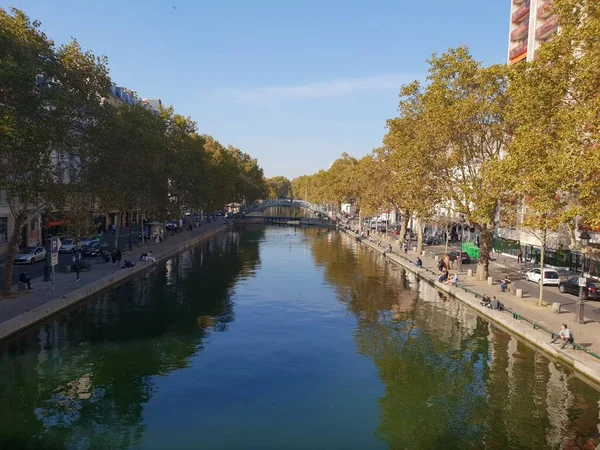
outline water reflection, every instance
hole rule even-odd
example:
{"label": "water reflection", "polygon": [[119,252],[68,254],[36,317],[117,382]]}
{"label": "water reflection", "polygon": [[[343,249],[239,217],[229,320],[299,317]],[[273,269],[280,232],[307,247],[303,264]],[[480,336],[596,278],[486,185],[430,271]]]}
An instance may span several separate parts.
{"label": "water reflection", "polygon": [[331,233],[325,238],[313,231],[312,250],[316,263],[323,267],[326,279],[336,287],[339,298],[357,318],[358,327],[356,337],[360,352],[370,357],[377,366],[380,379],[386,385],[385,394],[380,400],[380,424],[375,434],[387,442],[390,448],[537,448],[594,448],[599,441],[599,394],[563,367],[558,365],[480,318],[456,301],[443,297],[428,284],[419,282],[414,277],[348,237]]}
{"label": "water reflection", "polygon": [[[202,349],[204,340],[208,333],[225,330],[234,317],[231,293],[238,278],[252,276],[259,264],[259,241],[264,235],[263,228],[247,228],[205,243],[157,267],[145,276],[131,281],[98,296],[92,301],[1,344],[0,353],[0,448],[130,448],[138,443],[145,429],[142,420],[144,406],[155,392],[155,376],[164,376],[188,365],[192,356]],[[240,245],[241,235],[245,244]]]}
{"label": "water reflection", "polygon": [[328,448],[493,448],[594,448],[598,440],[599,394],[562,367],[479,318],[456,301],[442,297],[433,288],[345,236],[326,229],[248,227],[206,243],[171,260],[141,278],[133,280],[0,345],[0,448]]}

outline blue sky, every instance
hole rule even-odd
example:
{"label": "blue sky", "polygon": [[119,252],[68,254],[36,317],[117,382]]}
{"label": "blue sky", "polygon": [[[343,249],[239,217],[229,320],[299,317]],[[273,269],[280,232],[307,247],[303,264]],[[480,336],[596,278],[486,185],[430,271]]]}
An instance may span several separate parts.
{"label": "blue sky", "polygon": [[141,97],[160,98],[178,112],[196,119],[200,132],[211,134],[223,144],[231,144],[257,157],[267,176],[284,175],[291,178],[326,168],[344,151],[359,158],[381,144],[386,119],[396,115],[399,85],[417,79],[423,79],[427,69],[426,59],[433,53],[464,44],[469,46],[474,56],[486,64],[504,62],[506,58],[510,0],[392,0],[388,1],[344,0],[221,0],[106,0],[98,2],[75,0],[13,0],[12,4],[42,22],[45,32],[60,45],[75,36],[84,48],[108,56],[113,81],[136,91]]}

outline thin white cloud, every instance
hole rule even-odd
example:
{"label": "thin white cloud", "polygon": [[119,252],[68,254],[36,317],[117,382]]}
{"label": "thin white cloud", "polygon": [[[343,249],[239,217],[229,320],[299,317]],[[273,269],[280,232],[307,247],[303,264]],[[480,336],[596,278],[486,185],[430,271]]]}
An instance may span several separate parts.
{"label": "thin white cloud", "polygon": [[243,89],[223,89],[218,91],[219,95],[233,100],[250,103],[267,105],[271,105],[298,100],[310,100],[327,98],[367,91],[399,90],[400,86],[417,78],[406,74],[387,74],[358,78],[338,78],[326,81],[316,82],[294,86],[272,86]]}

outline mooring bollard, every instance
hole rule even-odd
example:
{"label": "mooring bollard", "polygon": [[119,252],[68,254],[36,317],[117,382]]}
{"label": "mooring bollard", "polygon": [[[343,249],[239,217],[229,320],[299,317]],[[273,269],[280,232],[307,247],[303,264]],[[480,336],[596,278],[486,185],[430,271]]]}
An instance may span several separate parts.
{"label": "mooring bollard", "polygon": [[437,262],[439,261],[439,256],[437,255],[434,256],[434,261]]}
{"label": "mooring bollard", "polygon": [[518,288],[516,290],[516,297],[519,298],[523,298],[523,290],[524,289]]}
{"label": "mooring bollard", "polygon": [[553,303],[552,304],[552,312],[555,314],[561,314],[561,303],[555,302]]}
{"label": "mooring bollard", "polygon": [[413,252],[416,252],[417,248],[416,246],[413,246],[412,249]]}
{"label": "mooring bollard", "polygon": [[489,285],[493,285],[493,278],[492,276],[488,276],[487,280],[487,284]]}
{"label": "mooring bollard", "polygon": [[426,252],[424,249],[422,252],[422,256],[426,256]]}
{"label": "mooring bollard", "polygon": [[468,269],[467,271],[467,275],[468,277],[472,277],[473,275],[473,271],[472,269]]}

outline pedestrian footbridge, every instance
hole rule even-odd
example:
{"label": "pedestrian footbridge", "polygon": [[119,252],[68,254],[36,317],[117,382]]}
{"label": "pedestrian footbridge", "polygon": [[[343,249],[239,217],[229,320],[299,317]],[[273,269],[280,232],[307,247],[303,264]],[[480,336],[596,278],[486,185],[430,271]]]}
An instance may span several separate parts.
{"label": "pedestrian footbridge", "polygon": [[306,201],[293,199],[272,199],[249,206],[240,211],[246,214],[259,213],[264,211],[269,208],[276,207],[296,207],[311,211],[320,216],[320,218],[327,220],[329,219],[329,213],[324,207]]}

